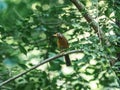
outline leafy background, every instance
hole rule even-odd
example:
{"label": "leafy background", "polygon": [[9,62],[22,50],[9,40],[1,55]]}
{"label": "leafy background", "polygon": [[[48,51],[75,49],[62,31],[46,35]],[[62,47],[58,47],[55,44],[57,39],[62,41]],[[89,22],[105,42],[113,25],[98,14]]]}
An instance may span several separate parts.
{"label": "leafy background", "polygon": [[120,16],[119,18],[120,10],[120,5],[119,0],[87,0],[79,0],[84,4],[87,9],[89,13],[99,25],[106,37],[104,38],[109,40],[109,45],[102,43],[96,33],[90,25],[81,14],[85,12],[79,12],[75,6],[74,6],[70,0],[0,0],[0,83],[1,83],[10,78],[24,71],[41,62],[45,59],[52,57],[59,53],[56,43],[56,39],[52,35],[57,32],[61,32],[68,39],[70,46],[69,50],[73,50],[82,49],[85,53],[75,53],[70,55],[72,63],[72,67],[66,67],[63,58],[59,58],[55,60],[45,64],[18,78],[0,87],[1,90],[22,90],[20,89],[27,90],[105,90],[109,89],[114,90],[119,90],[120,80],[120,72],[119,74],[120,64]]}

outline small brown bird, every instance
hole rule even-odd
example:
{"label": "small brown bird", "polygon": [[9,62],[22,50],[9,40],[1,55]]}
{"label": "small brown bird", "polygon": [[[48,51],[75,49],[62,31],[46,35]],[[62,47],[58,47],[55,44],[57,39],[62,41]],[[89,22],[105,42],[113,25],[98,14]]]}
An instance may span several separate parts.
{"label": "small brown bird", "polygon": [[[57,33],[52,36],[58,37],[57,38],[57,42],[58,48],[60,48],[63,52],[64,49],[69,48],[69,45],[67,40],[61,33]],[[71,62],[68,54],[66,55],[65,56],[66,65],[69,66],[71,65]]]}

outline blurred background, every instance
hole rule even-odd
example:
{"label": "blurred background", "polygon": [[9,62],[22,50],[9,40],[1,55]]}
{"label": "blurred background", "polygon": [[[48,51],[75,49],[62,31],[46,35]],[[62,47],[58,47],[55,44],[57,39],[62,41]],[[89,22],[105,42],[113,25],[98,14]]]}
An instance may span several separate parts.
{"label": "blurred background", "polygon": [[79,0],[85,7],[88,12],[94,19],[99,25],[106,37],[103,39],[108,39],[109,47],[106,43],[102,43],[97,35],[97,34],[90,25],[92,23],[88,23],[82,15],[83,12],[79,12],[72,2],[69,0],[0,0],[0,83],[26,70],[48,58],[52,57],[59,53],[59,50],[56,44],[56,39],[52,35],[57,32],[62,33],[67,39],[69,43],[70,47],[68,51],[81,49],[84,53],[75,53],[70,55],[71,63],[72,61],[72,66],[68,67],[65,64],[64,58],[62,57],[45,64],[39,67],[7,84],[0,87],[0,90],[119,90],[120,86],[120,42],[120,4],[119,0]]}

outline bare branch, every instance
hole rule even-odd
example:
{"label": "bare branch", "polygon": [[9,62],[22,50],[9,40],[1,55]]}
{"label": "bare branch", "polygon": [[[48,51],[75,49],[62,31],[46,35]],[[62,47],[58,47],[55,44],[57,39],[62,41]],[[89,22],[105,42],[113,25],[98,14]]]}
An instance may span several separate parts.
{"label": "bare branch", "polygon": [[43,60],[44,61],[38,64],[23,72],[11,78],[10,78],[7,80],[1,83],[0,82],[0,86],[2,86],[20,77],[24,75],[33,70],[42,65],[55,59],[63,56],[68,54],[82,52],[83,54],[83,51],[81,50],[71,50],[73,51],[64,52],[57,55],[53,57],[51,57],[47,59]]}

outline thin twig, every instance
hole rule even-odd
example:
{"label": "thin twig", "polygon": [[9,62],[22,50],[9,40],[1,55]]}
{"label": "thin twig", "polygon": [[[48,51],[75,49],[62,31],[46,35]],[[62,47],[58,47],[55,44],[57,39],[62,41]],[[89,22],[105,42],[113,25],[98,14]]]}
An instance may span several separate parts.
{"label": "thin twig", "polygon": [[73,51],[69,51],[67,52],[61,53],[53,57],[51,57],[47,59],[43,60],[44,61],[38,64],[23,72],[13,77],[12,77],[5,81],[1,83],[0,82],[0,86],[2,86],[20,77],[24,75],[33,70],[42,65],[55,59],[63,56],[67,54],[75,53],[82,52],[84,51],[81,50],[71,50]]}

